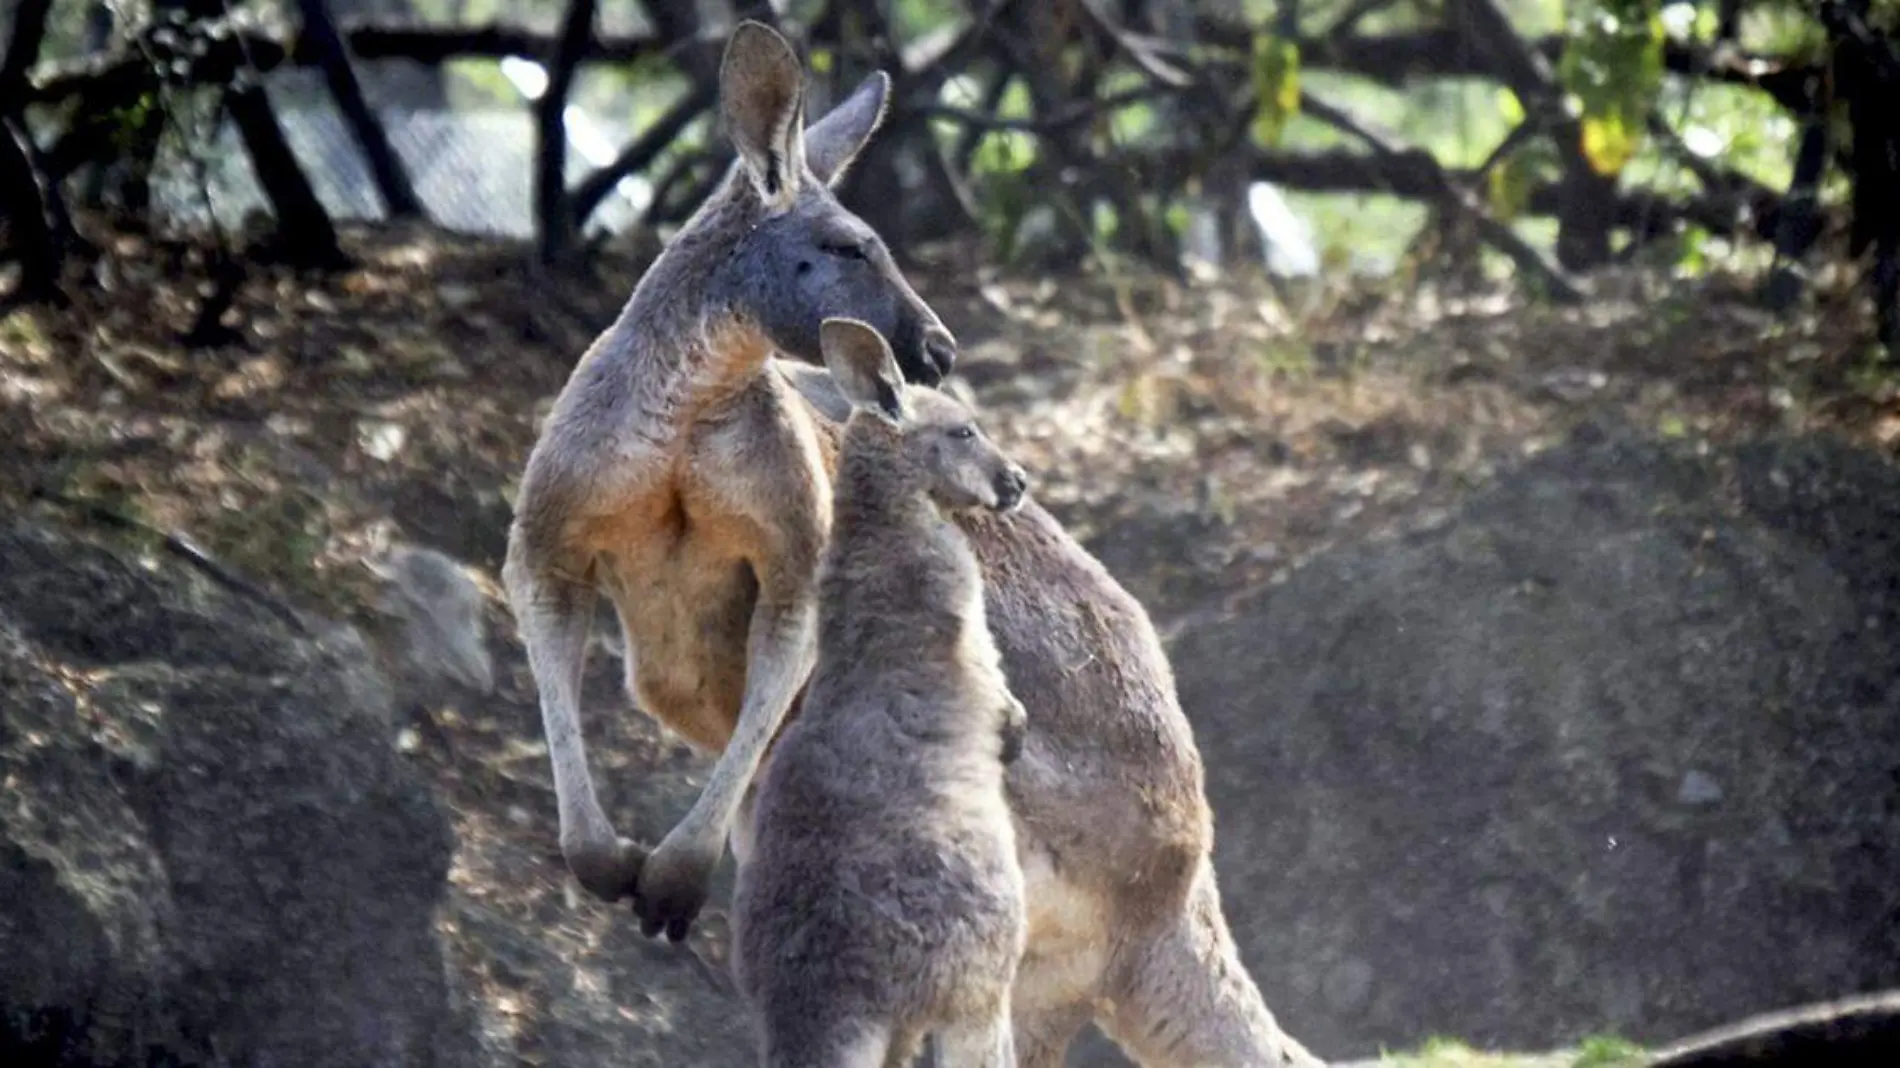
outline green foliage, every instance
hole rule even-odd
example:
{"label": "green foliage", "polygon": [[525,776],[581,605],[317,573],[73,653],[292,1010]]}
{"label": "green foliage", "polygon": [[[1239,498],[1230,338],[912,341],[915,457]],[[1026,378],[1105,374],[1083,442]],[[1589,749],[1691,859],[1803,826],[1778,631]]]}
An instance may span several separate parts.
{"label": "green foliage", "polygon": [[503,73],[498,61],[487,59],[456,59],[443,64],[448,77],[448,93],[451,103],[456,107],[478,109],[522,106],[519,93]]}
{"label": "green foliage", "polygon": [[[1150,104],[1139,102],[1118,107],[1107,115],[1108,134],[1112,145],[1123,145],[1137,142],[1150,133],[1155,126],[1155,111]],[[1114,72],[1106,78],[1100,90],[1101,96],[1113,96],[1122,92],[1140,89],[1147,82],[1142,76],[1132,71]]]}
{"label": "green foliage", "polygon": [[1474,1049],[1466,1043],[1446,1037],[1431,1037],[1414,1052],[1383,1055],[1382,1063],[1393,1068],[1636,1068],[1643,1063],[1644,1053],[1639,1047],[1613,1037],[1602,1036],[1585,1039],[1576,1049],[1562,1053],[1540,1054],[1493,1053]]}
{"label": "green foliage", "polygon": [[1635,156],[1662,85],[1664,32],[1659,0],[1572,0],[1567,9],[1565,48],[1559,67],[1560,82],[1581,103],[1581,149],[1592,168],[1606,176],[1618,175]]}
{"label": "green foliage", "polygon": [[1644,1053],[1640,1047],[1614,1036],[1595,1036],[1583,1040],[1571,1068],[1634,1068],[1643,1061]]}
{"label": "green foliage", "polygon": [[159,101],[155,90],[148,90],[126,104],[114,106],[108,113],[111,142],[116,151],[123,153],[131,151],[133,146],[146,136],[151,122],[162,117],[159,111]]}
{"label": "green foliage", "polygon": [[1300,56],[1297,42],[1264,34],[1255,38],[1252,72],[1258,102],[1252,128],[1254,139],[1264,146],[1277,144],[1289,120],[1298,114],[1300,98]]}
{"label": "green foliage", "polygon": [[1495,166],[1487,175],[1487,192],[1490,209],[1500,220],[1509,221],[1516,218],[1528,204],[1535,182],[1535,168],[1522,153],[1514,153]]}

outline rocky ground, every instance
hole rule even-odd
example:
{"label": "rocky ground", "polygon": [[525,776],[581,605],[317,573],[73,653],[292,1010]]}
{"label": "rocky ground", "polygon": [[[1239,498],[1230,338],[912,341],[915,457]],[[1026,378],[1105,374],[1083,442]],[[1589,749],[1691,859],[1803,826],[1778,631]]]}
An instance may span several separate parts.
{"label": "rocky ground", "polygon": [[[1812,307],[1776,320],[1748,307],[1737,279],[1610,276],[1583,308],[1532,307],[1508,295],[1360,286],[1327,294],[1315,315],[1296,324],[1254,279],[1186,285],[1134,274],[1041,280],[997,276],[953,248],[934,251],[911,273],[965,345],[956,382],[1036,479],[1035,490],[1148,605],[1175,646],[1185,696],[1209,752],[1225,894],[1250,963],[1287,1027],[1325,1055],[1362,1055],[1451,1033],[1488,1045],[1544,1046],[1611,1031],[1650,1041],[1793,1000],[1895,984],[1892,846],[1867,840],[1887,814],[1893,650],[1852,621],[1887,622],[1880,523],[1900,516],[1891,462],[1900,444],[1900,380],[1873,360],[1853,296],[1825,286]],[[428,1009],[388,1011],[474,1035],[465,1057],[442,1045],[441,1063],[723,1065],[744,1062],[748,1039],[723,976],[723,918],[716,906],[685,948],[644,942],[624,914],[579,897],[557,859],[551,786],[528,674],[495,586],[512,491],[539,415],[643,265],[616,252],[583,274],[532,272],[517,247],[401,231],[351,235],[357,268],[324,278],[257,269],[227,319],[238,343],[188,352],[175,339],[192,320],[198,248],[124,236],[76,308],[0,319],[0,486],[19,546],[97,539],[162,576],[131,599],[155,612],[207,581],[174,550],[40,493],[93,503],[152,530],[182,533],[260,595],[223,588],[204,616],[240,636],[284,608],[377,631],[366,556],[399,539],[462,559],[486,595],[495,691],[435,690],[414,717],[392,705],[387,756],[360,771],[413,806],[438,806],[447,873],[427,930],[397,909],[386,922],[444,965]],[[595,655],[587,683],[595,769],[620,827],[657,837],[695,792],[705,761],[627,710],[611,655]],[[25,687],[63,678],[71,701],[166,653],[129,647],[102,658],[86,636],[48,637],[33,620],[83,608],[85,580],[46,603],[16,600],[0,619]],[[16,820],[0,841],[37,859],[74,913],[176,933],[195,927],[111,905],[65,868],[59,839]],[[111,863],[190,898],[195,862],[155,837],[159,802],[112,816],[148,855]],[[193,966],[243,990],[229,966],[251,943],[205,955],[178,934],[157,935],[135,989],[175,990]],[[1623,921],[1641,907],[1700,917],[1685,947],[1633,964],[1628,947],[1672,933]],[[1827,774],[1826,797],[1777,789],[1792,771],[1761,748],[1835,731],[1800,759]],[[1707,722],[1761,693],[1818,711],[1728,732]],[[1712,980],[1708,996],[1680,992],[1690,976],[1764,967],[1778,945],[1806,954],[1776,977]],[[1473,806],[1530,806],[1563,826],[1492,820],[1461,844],[1453,833],[1486,820]],[[1728,954],[1718,914],[1730,906],[1766,923]],[[317,658],[321,640],[283,632],[258,657]],[[1637,867],[1605,874],[1595,844],[1621,832]],[[1447,927],[1418,912],[1463,902],[1481,910]],[[1673,683],[1592,689],[1593,680],[1628,672]],[[53,555],[83,575],[94,551],[76,542]],[[231,651],[213,682],[261,671]],[[127,805],[123,781],[72,787]],[[1671,885],[1648,898],[1631,889],[1665,869]],[[1452,668],[1431,634],[1467,641]],[[72,736],[73,753],[115,751],[96,736]],[[28,761],[0,732],[0,770]],[[1487,664],[1549,664],[1492,681]],[[1641,826],[1627,827],[1626,793],[1642,794]],[[1542,603],[1502,602],[1525,582]],[[343,817],[314,785],[310,806]],[[1592,973],[1592,945],[1618,966]],[[103,981],[83,968],[63,991]],[[1093,1045],[1075,1063],[1112,1063]]]}

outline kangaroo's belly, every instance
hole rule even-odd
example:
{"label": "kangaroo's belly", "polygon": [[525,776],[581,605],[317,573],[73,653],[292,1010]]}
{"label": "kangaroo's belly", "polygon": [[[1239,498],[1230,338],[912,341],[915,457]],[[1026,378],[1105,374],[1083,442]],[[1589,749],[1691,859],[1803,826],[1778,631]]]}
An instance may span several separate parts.
{"label": "kangaroo's belly", "polygon": [[602,555],[603,585],[614,603],[626,644],[627,687],[637,706],[697,747],[716,753],[724,749],[734,733],[743,698],[748,631],[759,588],[746,561],[705,540],[687,537],[666,546],[644,547],[646,551]]}
{"label": "kangaroo's belly", "polygon": [[1113,950],[1115,931],[1112,909],[1095,890],[1066,877],[1050,853],[1026,829],[1018,825],[1017,844],[1025,894],[1027,937],[1014,988],[1013,1001],[1018,1013],[1034,1014],[1092,1002],[1098,997]]}

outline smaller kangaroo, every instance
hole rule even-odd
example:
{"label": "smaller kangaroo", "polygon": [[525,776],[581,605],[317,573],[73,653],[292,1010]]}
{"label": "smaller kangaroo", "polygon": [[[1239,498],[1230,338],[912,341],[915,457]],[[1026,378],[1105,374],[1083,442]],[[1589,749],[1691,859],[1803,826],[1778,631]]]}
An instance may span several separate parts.
{"label": "smaller kangaroo", "polygon": [[906,386],[886,339],[863,321],[829,317],[820,326],[822,354],[834,380],[853,406],[840,446],[832,525],[819,578],[818,660],[800,711],[774,745],[734,848],[740,862],[733,906],[735,975],[761,1026],[762,1063],[769,1068],[880,1068],[911,1065],[934,1032],[943,1068],[1014,1068],[1010,991],[1026,940],[1026,907],[1012,819],[1004,794],[1004,765],[1016,758],[1025,728],[1024,708],[1009,691],[986,621],[981,570],[965,537],[948,515],[965,510],[1013,511],[1024,499],[1027,477],[977,428],[964,406],[939,391]]}

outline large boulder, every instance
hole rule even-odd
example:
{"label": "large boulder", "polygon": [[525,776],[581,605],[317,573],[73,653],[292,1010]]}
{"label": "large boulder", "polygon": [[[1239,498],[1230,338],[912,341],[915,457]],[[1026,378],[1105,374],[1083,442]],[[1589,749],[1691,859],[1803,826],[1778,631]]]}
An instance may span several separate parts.
{"label": "large boulder", "polygon": [[173,554],[106,548],[58,530],[17,519],[0,530],[0,1036],[0,1063],[81,1065],[461,1066],[475,1058],[472,1033],[449,980],[435,923],[454,841],[444,811],[395,750],[387,688],[355,633],[337,627],[306,635],[268,607],[210,581]]}
{"label": "large boulder", "polygon": [[1180,687],[1207,762],[1222,890],[1247,961],[1286,1027],[1324,1055],[1352,1057],[1446,1033],[1479,1043],[1536,1048],[1608,1031],[1652,1042],[1769,1009],[1900,984],[1900,473],[1879,458],[1827,443],[1761,444],[1706,456],[1597,434],[1533,458],[1430,528],[1318,557],[1280,586],[1237,603],[1228,618],[1189,626],[1172,649]]}

